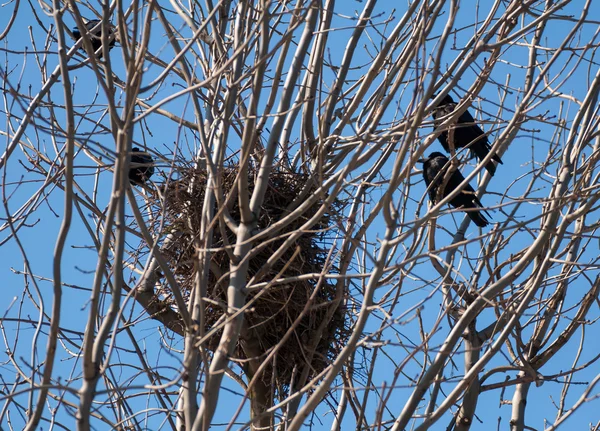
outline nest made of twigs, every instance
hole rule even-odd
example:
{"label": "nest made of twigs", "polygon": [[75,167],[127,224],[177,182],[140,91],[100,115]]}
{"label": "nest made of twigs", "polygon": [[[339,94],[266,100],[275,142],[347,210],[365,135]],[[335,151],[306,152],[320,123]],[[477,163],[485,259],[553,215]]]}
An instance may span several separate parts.
{"label": "nest made of twigs", "polygon": [[[334,220],[342,204],[336,200],[317,223],[299,237],[272,266],[266,268],[265,264],[291,233],[296,231],[318,212],[326,196],[323,197],[273,237],[254,245],[249,263],[248,278],[254,284],[263,282],[263,287],[249,290],[247,297],[248,307],[244,315],[244,330],[237,347],[237,355],[245,371],[249,371],[248,360],[254,360],[254,369],[277,347],[277,351],[260,375],[264,383],[274,384],[280,392],[296,381],[308,363],[310,367],[309,378],[323,371],[344,345],[349,333],[349,327],[344,298],[344,284],[330,279],[306,278],[283,284],[269,283],[274,280],[304,275],[336,272],[334,261],[328,257],[335,226]],[[176,233],[176,240],[164,252],[181,287],[188,294],[195,280],[198,261],[194,239],[198,237],[208,175],[204,169],[186,168],[181,175],[181,179],[167,186],[165,195],[167,231]],[[229,228],[217,224],[213,229],[210,276],[204,311],[206,331],[222,320],[226,309],[226,292],[232,247],[236,239]],[[269,177],[268,189],[257,221],[259,231],[284,218],[295,206],[294,202],[303,201],[316,190],[316,186],[310,186],[308,175],[275,169]],[[220,185],[224,196],[236,191],[237,166],[223,168]],[[239,222],[240,216],[237,196],[233,196],[227,207],[232,219]],[[204,346],[214,351],[219,340],[220,330]],[[254,185],[256,170],[250,169],[247,177],[251,194]]]}

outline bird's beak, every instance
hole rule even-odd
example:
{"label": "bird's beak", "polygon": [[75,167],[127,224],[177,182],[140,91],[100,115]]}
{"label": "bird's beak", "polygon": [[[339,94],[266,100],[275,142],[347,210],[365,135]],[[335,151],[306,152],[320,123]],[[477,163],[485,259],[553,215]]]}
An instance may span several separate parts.
{"label": "bird's beak", "polygon": [[417,163],[425,163],[425,159],[419,159],[418,158]]}

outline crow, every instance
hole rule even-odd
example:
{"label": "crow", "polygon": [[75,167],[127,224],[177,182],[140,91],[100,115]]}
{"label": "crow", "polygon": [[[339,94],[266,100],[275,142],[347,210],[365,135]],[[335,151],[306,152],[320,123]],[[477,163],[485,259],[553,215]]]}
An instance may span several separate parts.
{"label": "crow", "polygon": [[142,151],[135,146],[132,150],[130,168],[128,175],[131,185],[142,185],[154,174],[153,159],[151,155],[146,152]]}
{"label": "crow", "polygon": [[[473,156],[476,156],[479,160],[483,160],[487,156],[491,149],[488,139],[482,129],[476,124],[474,119],[468,111],[464,111],[458,118],[455,124],[451,124],[448,130],[443,130],[438,138],[444,149],[450,154],[449,131],[453,131],[453,145],[455,149],[466,147],[470,149]],[[434,131],[437,131],[446,118],[453,113],[457,105],[450,95],[446,95],[439,104],[433,109]],[[491,161],[489,161],[485,167],[490,175],[494,175],[496,168],[494,161],[502,165],[503,163],[498,155],[494,154]]]}
{"label": "crow", "polygon": [[[85,24],[94,52],[96,52],[101,48],[102,44],[101,35],[102,29],[102,25],[100,20],[90,20]],[[109,42],[109,50],[113,48],[115,44],[115,39],[113,36],[114,31],[111,25],[109,25],[109,32],[108,36]],[[77,26],[72,29],[73,36],[77,42],[81,38],[81,34]],[[102,51],[100,51],[98,55],[99,58],[102,57]],[[85,50],[83,47],[80,49]]]}
{"label": "crow", "polygon": [[[459,170],[455,170],[446,178],[446,173],[451,166],[448,158],[441,153],[437,152],[432,152],[427,159],[420,159],[419,162],[423,164],[423,176],[428,189],[429,198],[434,205],[455,190],[464,179]],[[476,196],[473,188],[468,183],[460,193],[449,202],[455,208],[465,209],[467,214],[476,225],[480,227],[488,226],[489,222],[481,212],[482,204]],[[440,193],[439,189],[442,184],[445,184],[444,190]]]}

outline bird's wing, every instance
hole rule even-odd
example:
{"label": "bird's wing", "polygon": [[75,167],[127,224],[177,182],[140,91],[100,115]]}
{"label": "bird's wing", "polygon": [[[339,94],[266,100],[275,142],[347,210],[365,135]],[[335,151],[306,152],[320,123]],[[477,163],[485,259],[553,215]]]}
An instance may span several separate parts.
{"label": "bird's wing", "polygon": [[[98,20],[89,20],[85,25],[88,30],[91,30],[102,21]],[[100,28],[97,30],[98,34],[101,30],[101,28]]]}
{"label": "bird's wing", "polygon": [[[468,110],[461,114],[458,120],[458,124],[465,124],[465,126],[460,128],[465,135],[465,138],[469,139],[469,142],[481,137],[482,135],[485,136],[484,131],[476,124],[475,120]],[[487,142],[487,135],[484,139],[479,140]],[[469,144],[466,141],[464,145]]]}
{"label": "bird's wing", "polygon": [[[464,176],[457,170],[455,170],[450,177],[446,186],[446,191],[447,189],[449,193],[459,187],[459,186],[464,180]],[[468,192],[473,191],[472,187],[468,184],[463,188],[463,192]]]}
{"label": "bird's wing", "polygon": [[[476,195],[475,191],[471,185],[467,184],[462,190],[451,202],[452,205],[456,207],[473,208],[480,208],[484,213],[489,215],[487,211],[483,207],[483,205]],[[446,190],[451,191],[456,189],[464,179],[463,175],[459,172],[455,171],[448,183]]]}
{"label": "bird's wing", "polygon": [[[447,195],[448,194],[458,188],[460,184],[465,180],[464,176],[457,170],[455,170],[448,181],[448,183],[446,186],[446,191],[448,191]],[[477,203],[481,205],[475,194],[475,191],[471,185],[468,182],[463,188],[461,192],[458,196],[463,196],[473,203],[473,204]]]}
{"label": "bird's wing", "polygon": [[475,123],[475,121],[473,117],[468,110],[465,110],[460,116],[458,122],[461,123]]}

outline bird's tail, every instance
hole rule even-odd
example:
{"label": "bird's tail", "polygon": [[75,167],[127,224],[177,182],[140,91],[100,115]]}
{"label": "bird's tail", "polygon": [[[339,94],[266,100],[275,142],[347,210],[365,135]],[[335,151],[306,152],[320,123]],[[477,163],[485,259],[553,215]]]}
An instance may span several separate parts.
{"label": "bird's tail", "polygon": [[504,164],[503,163],[499,156],[498,156],[495,152],[492,158],[492,160],[493,160],[500,164]]}
{"label": "bird's tail", "polygon": [[488,226],[489,222],[484,215],[480,210],[472,210],[467,212],[468,215],[471,219],[477,226],[482,228]]}
{"label": "bird's tail", "polygon": [[[480,145],[475,144],[471,146],[471,149],[475,154],[480,161],[484,159],[488,154],[492,148],[488,142],[485,142]],[[496,170],[496,166],[494,162],[501,164],[503,164],[500,158],[497,154],[493,154],[492,159],[487,163],[485,167],[488,172],[493,176]]]}

